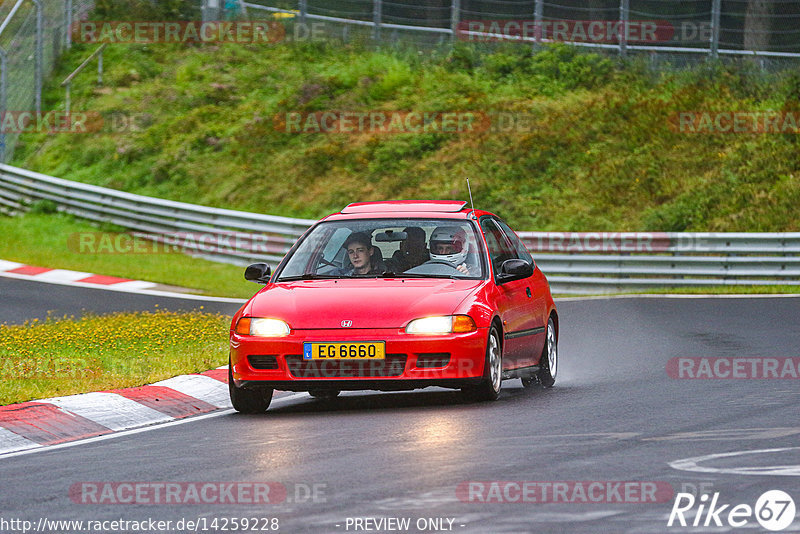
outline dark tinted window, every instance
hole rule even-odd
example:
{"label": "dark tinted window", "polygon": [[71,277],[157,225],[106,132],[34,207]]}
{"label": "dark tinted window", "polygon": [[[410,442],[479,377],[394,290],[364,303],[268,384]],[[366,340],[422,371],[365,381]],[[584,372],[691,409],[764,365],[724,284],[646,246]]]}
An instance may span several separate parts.
{"label": "dark tinted window", "polygon": [[512,229],[502,220],[497,220],[497,222],[511,243],[519,257],[527,261],[532,265],[534,264],[533,259],[524,244]]}
{"label": "dark tinted window", "polygon": [[499,273],[500,267],[505,260],[519,258],[517,253],[500,228],[494,220],[488,217],[486,217],[481,220],[481,226],[484,232],[492,264],[492,269],[495,274]]}

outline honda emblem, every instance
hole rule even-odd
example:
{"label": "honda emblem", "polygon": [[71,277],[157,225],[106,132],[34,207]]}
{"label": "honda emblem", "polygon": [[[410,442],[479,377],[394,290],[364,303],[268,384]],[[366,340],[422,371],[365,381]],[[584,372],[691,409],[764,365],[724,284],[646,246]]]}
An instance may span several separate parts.
{"label": "honda emblem", "polygon": [[341,326],[345,328],[353,326],[352,325],[352,321],[350,320],[342,320],[341,322]]}

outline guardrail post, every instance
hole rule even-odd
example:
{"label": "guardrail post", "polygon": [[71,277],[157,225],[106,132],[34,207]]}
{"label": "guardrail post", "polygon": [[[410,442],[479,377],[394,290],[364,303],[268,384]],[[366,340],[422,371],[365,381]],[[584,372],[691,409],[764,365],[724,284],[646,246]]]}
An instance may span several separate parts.
{"label": "guardrail post", "polygon": [[70,88],[71,84],[69,81],[65,86],[65,112],[68,117],[70,112],[71,101]]}
{"label": "guardrail post", "polygon": [[304,26],[306,22],[307,8],[307,0],[299,0],[298,4],[299,18],[299,22]]}
{"label": "guardrail post", "polygon": [[382,0],[373,0],[373,39],[379,42],[380,38],[381,29],[382,11]]}
{"label": "guardrail post", "polygon": [[66,0],[65,13],[65,45],[67,49],[71,49],[72,39],[72,13],[73,9],[72,0]]}
{"label": "guardrail post", "polygon": [[460,21],[461,0],[452,0],[451,5],[451,36],[453,41],[455,41],[457,37],[458,28]]}
{"label": "guardrail post", "polygon": [[537,45],[541,43],[543,25],[542,27],[543,17],[543,0],[535,0],[534,11],[534,24],[535,44]]}
{"label": "guardrail post", "polygon": [[620,57],[625,58],[627,55],[627,41],[629,17],[629,0],[620,0],[620,12],[619,19],[620,23],[619,46],[619,53]]}
{"label": "guardrail post", "polygon": [[712,0],[711,25],[710,48],[710,56],[715,59],[718,57],[719,36],[721,8],[721,0]]}
{"label": "guardrail post", "polygon": [[220,2],[225,0],[204,0],[202,10],[202,17],[204,22],[220,20]]}
{"label": "guardrail post", "polygon": [[[7,99],[7,55],[4,49],[0,48],[0,120],[4,119],[6,111]],[[5,140],[5,133],[4,129],[0,128],[0,163],[5,163],[5,151],[6,147]]]}
{"label": "guardrail post", "polygon": [[35,108],[37,115],[41,115],[41,102],[43,78],[43,8],[41,0],[32,0],[36,6],[36,23],[35,46]]}

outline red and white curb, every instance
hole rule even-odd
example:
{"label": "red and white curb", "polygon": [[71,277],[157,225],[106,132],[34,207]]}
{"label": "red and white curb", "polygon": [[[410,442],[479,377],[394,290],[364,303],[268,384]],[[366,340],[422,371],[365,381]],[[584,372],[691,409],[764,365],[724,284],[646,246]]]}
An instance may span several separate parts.
{"label": "red and white curb", "polygon": [[51,398],[0,407],[0,457],[8,454],[37,449],[147,426],[168,423],[198,415],[231,408],[227,384],[227,366],[202,373],[178,376],[149,385],[137,387]]}
{"label": "red and white curb", "polygon": [[150,295],[196,300],[221,302],[244,303],[245,299],[203,296],[160,289],[161,285],[157,283],[62,269],[57,269],[34,266],[6,260],[0,260],[0,277],[4,277],[55,284]]}
{"label": "red and white curb", "polygon": [[38,281],[67,284],[86,284],[92,286],[113,286],[117,289],[146,289],[153,288],[158,284],[122,278],[68,270],[39,267],[0,259],[0,274],[7,277],[26,279],[34,279]]}

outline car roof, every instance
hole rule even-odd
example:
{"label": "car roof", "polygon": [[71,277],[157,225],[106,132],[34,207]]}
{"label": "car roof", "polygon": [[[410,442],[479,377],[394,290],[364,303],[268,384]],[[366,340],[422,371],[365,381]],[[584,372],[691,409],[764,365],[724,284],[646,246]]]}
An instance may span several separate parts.
{"label": "car roof", "polygon": [[358,202],[349,204],[339,212],[326,216],[318,222],[333,221],[382,218],[391,219],[437,218],[460,219],[476,219],[484,215],[493,215],[489,212],[469,208],[466,201],[442,200],[394,200],[390,201]]}
{"label": "car roof", "polygon": [[351,203],[341,210],[341,214],[372,213],[422,212],[429,213],[453,213],[462,211],[467,205],[467,201],[441,200],[397,200],[393,201],[359,202]]}

